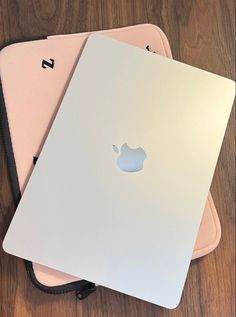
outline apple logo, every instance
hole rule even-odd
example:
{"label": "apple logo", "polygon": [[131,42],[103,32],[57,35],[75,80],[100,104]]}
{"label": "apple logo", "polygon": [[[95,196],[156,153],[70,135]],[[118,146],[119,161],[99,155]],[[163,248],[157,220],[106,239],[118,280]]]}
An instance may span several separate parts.
{"label": "apple logo", "polygon": [[146,158],[146,154],[143,148],[140,147],[136,148],[130,148],[126,143],[121,146],[120,152],[116,145],[113,145],[113,149],[115,153],[119,155],[116,162],[117,162],[118,167],[123,171],[128,172],[137,172],[143,169],[143,165],[144,161]]}

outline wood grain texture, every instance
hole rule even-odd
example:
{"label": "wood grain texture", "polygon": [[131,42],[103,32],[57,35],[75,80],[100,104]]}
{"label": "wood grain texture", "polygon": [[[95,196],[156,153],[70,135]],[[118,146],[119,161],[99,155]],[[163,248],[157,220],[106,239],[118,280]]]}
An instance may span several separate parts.
{"label": "wood grain texture", "polygon": [[[69,317],[73,316],[88,317],[152,317],[156,316],[167,317],[235,317],[235,311],[235,148],[235,110],[232,111],[212,185],[212,193],[219,215],[222,226],[222,237],[219,247],[209,255],[203,258],[192,262],[181,302],[178,308],[174,310],[168,310],[101,287],[88,298],[81,302],[76,299],[74,293],[56,296],[43,293],[32,286],[28,278],[22,261],[6,254],[0,249],[0,317]],[[81,1],[63,0],[35,0],[31,1],[23,0],[0,0],[0,45],[10,40],[26,38],[35,36],[78,32],[112,28],[148,22],[160,26],[166,34],[170,42],[174,58],[181,61],[216,73],[235,80],[235,13],[234,0],[106,0],[85,0]],[[11,192],[5,156],[1,137],[0,142],[0,240],[2,240],[12,217],[14,213],[14,205]]]}

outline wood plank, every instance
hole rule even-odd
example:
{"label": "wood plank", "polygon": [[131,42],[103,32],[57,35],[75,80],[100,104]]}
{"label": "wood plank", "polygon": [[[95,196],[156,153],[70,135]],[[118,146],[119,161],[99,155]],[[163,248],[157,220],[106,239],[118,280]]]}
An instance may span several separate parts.
{"label": "wood plank", "polygon": [[[89,317],[132,317],[136,316],[149,317],[159,316],[186,317],[235,317],[235,164],[235,107],[230,118],[211,189],[219,215],[222,226],[222,237],[219,247],[209,255],[203,258],[192,262],[181,303],[176,310],[168,310],[101,287],[93,294],[83,301],[78,301],[73,293],[57,296],[45,294],[34,287],[28,278],[22,261],[6,254],[0,246],[0,316],[5,317],[69,317],[74,316]],[[216,73],[235,80],[235,5],[233,0],[145,0],[90,0],[32,1],[0,0],[0,44],[12,40],[44,35],[79,32],[118,27],[149,22],[161,27],[169,39],[174,58],[181,61]],[[4,156],[2,138],[0,138],[0,240],[2,241],[14,212],[14,205],[11,192],[5,154]]]}

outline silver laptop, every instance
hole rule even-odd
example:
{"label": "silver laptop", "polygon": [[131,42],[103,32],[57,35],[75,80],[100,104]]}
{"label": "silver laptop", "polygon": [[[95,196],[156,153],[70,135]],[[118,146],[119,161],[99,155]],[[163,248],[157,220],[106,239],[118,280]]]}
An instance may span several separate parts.
{"label": "silver laptop", "polygon": [[157,55],[101,35],[92,35],[88,40],[32,175],[26,188],[4,241],[4,250],[9,253],[94,282],[107,287],[168,308],[175,308],[180,300],[200,222],[235,94],[234,83],[230,80]]}

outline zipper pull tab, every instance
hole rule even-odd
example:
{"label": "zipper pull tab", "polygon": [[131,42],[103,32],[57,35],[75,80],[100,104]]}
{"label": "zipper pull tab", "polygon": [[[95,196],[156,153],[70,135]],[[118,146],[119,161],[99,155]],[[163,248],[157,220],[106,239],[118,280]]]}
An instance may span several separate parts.
{"label": "zipper pull tab", "polygon": [[37,156],[33,156],[33,163],[35,166],[38,159],[38,157]]}
{"label": "zipper pull tab", "polygon": [[87,284],[81,289],[76,290],[76,297],[80,300],[82,300],[88,296],[96,290],[96,285],[93,283],[89,283]]}

